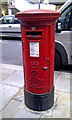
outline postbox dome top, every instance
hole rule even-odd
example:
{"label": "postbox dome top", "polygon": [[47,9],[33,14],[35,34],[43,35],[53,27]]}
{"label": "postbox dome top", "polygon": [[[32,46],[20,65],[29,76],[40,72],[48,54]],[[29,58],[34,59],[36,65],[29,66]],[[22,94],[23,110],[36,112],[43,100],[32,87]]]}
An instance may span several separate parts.
{"label": "postbox dome top", "polygon": [[34,9],[32,10],[27,10],[22,12],[16,13],[20,15],[25,14],[56,14],[54,13],[58,14],[60,13],[52,10],[49,10],[45,9],[47,10],[43,9]]}
{"label": "postbox dome top", "polygon": [[19,19],[21,20],[24,19],[28,19],[26,18],[31,19],[35,19],[33,18],[38,19],[47,19],[51,18],[58,19],[59,18],[61,13],[57,12],[58,11],[49,10],[45,9],[47,10],[43,9],[32,9],[34,10],[29,10],[17,13],[16,14],[15,16]]}

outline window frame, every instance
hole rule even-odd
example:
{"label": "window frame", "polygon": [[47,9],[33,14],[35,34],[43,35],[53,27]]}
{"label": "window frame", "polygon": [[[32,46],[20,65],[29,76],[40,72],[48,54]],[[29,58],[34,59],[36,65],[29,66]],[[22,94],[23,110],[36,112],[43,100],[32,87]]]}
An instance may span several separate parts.
{"label": "window frame", "polygon": [[[14,16],[4,16],[2,20],[2,24],[9,24],[13,24],[14,22]],[[7,17],[11,17],[11,19],[7,19]],[[6,20],[6,23],[3,23],[3,20],[4,22]],[[12,22],[10,23],[9,21],[12,20]],[[8,23],[7,22],[7,20],[9,20]],[[5,20],[4,20],[4,19],[5,19]]]}
{"label": "window frame", "polygon": [[71,32],[72,30],[72,11],[71,9],[71,13],[69,23],[68,28]]}

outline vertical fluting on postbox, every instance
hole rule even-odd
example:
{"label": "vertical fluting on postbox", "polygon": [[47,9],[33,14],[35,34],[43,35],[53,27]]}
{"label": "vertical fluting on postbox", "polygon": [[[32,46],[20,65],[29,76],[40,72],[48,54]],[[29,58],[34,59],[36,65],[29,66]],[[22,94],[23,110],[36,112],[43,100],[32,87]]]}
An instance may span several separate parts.
{"label": "vertical fluting on postbox", "polygon": [[54,62],[55,44],[55,25],[56,19],[58,19],[60,15],[60,13],[55,11],[38,9],[36,10],[30,10],[22,12],[16,13],[16,17],[20,20],[21,27],[22,43],[23,59],[24,75],[24,86],[25,102],[26,106],[31,109],[37,111],[41,111],[46,110],[52,107],[54,103]]}

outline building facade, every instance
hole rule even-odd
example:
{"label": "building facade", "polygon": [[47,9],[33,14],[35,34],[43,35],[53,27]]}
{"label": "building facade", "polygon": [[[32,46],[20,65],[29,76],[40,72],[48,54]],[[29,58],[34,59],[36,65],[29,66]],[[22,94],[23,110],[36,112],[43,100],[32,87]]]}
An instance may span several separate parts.
{"label": "building facade", "polygon": [[8,14],[8,1],[6,0],[0,0],[0,17],[1,17]]}
{"label": "building facade", "polygon": [[[17,12],[22,11],[22,8],[26,7],[25,4],[28,3],[33,3],[31,4],[37,3],[37,5],[39,1],[42,3],[48,4],[52,4],[56,5],[56,10],[60,8],[63,3],[64,5],[64,2],[68,1],[66,0],[20,0],[22,1],[18,0],[0,0],[0,16],[1,18],[3,14],[4,15],[10,14],[8,15],[13,14]],[[20,9],[20,7],[21,7],[21,8]]]}
{"label": "building facade", "polygon": [[56,10],[58,10],[61,6],[62,5],[68,0],[26,0],[27,1],[33,3],[38,3],[40,1],[41,3],[52,4],[56,5]]}
{"label": "building facade", "polygon": [[51,4],[60,5],[64,4],[67,0],[49,0],[50,5]]}
{"label": "building facade", "polygon": [[[61,5],[68,0],[40,0],[41,1],[39,2],[44,2],[44,1],[48,3],[57,5]],[[38,3],[39,1],[39,0],[26,0],[26,1],[34,3]]]}

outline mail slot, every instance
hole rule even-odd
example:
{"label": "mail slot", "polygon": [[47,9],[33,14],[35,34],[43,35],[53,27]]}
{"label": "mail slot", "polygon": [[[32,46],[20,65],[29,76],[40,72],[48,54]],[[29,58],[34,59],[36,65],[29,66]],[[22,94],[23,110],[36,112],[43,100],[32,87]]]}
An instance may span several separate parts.
{"label": "mail slot", "polygon": [[24,76],[24,86],[25,102],[26,106],[31,109],[37,111],[41,111],[46,110],[52,107],[54,103],[54,63],[55,45],[55,26],[56,20],[60,15],[60,13],[55,11],[48,10],[44,10],[39,9],[35,10],[31,10],[22,12],[16,14],[16,17],[20,20],[21,24],[22,45],[23,57]]}

